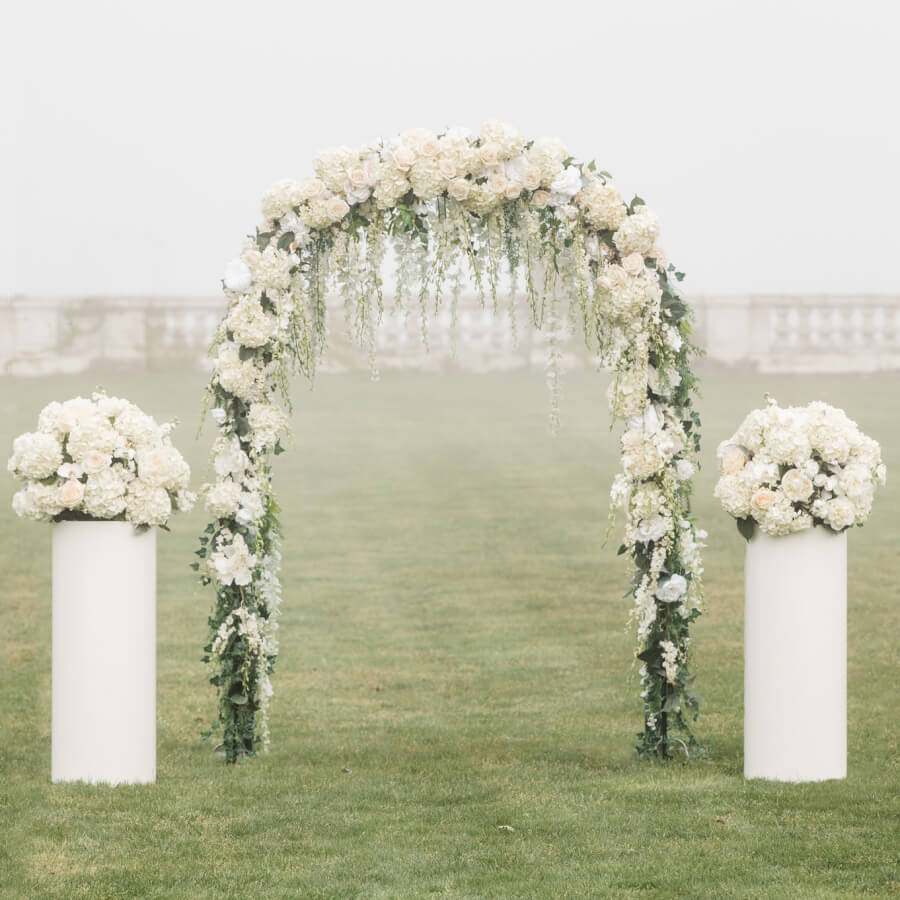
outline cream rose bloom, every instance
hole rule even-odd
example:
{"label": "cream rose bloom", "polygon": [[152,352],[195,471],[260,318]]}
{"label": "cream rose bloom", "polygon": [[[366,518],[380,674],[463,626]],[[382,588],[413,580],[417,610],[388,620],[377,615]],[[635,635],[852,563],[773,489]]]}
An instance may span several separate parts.
{"label": "cream rose bloom", "polygon": [[645,267],[643,256],[639,253],[632,253],[622,259],[621,265],[629,275],[638,275]]}
{"label": "cream rose bloom", "polygon": [[471,182],[464,178],[455,178],[449,183],[447,188],[449,195],[458,201],[463,201],[468,198],[471,188]]}
{"label": "cream rose bloom", "polygon": [[777,497],[776,492],[766,488],[761,488],[752,494],[750,501],[751,510],[760,513],[764,513],[772,507],[776,503]]}
{"label": "cream rose bloom", "polygon": [[495,166],[500,160],[500,147],[495,141],[487,141],[478,148],[478,156],[483,165],[488,166]]}
{"label": "cream rose bloom", "polygon": [[59,488],[59,501],[64,507],[73,508],[79,505],[84,497],[85,491],[85,487],[80,481],[73,479],[69,479],[63,483]]}
{"label": "cream rose bloom", "polygon": [[733,445],[725,449],[722,455],[721,465],[723,474],[730,475],[740,472],[745,466],[747,459],[747,455],[742,448]]}
{"label": "cream rose bloom", "polygon": [[782,478],[781,483],[781,488],[787,498],[793,502],[801,502],[807,500],[813,492],[814,488],[812,481],[807,474],[795,468],[787,471]]}

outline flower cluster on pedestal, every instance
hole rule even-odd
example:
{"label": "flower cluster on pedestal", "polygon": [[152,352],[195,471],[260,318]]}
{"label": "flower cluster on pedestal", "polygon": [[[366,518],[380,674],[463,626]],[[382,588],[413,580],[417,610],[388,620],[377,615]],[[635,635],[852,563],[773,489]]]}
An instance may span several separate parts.
{"label": "flower cluster on pedestal", "polygon": [[13,509],[19,516],[40,521],[83,520],[126,520],[138,526],[165,526],[173,510],[191,510],[197,497],[188,490],[191,470],[170,439],[173,424],[160,424],[129,401],[97,392],[90,398],[80,397],[47,405],[40,414],[37,431],[24,434],[15,439],[7,470],[25,484],[13,497]]}
{"label": "flower cluster on pedestal", "polygon": [[876,486],[886,483],[886,471],[878,443],[863,433],[844,411],[820,402],[813,402],[804,407],[780,407],[771,398],[765,408],[752,411],[732,437],[721,443],[718,449],[720,476],[714,492],[724,509],[737,519],[742,534],[749,539],[755,526],[771,536],[787,535],[819,525],[838,533],[854,525],[863,525],[871,512]]}

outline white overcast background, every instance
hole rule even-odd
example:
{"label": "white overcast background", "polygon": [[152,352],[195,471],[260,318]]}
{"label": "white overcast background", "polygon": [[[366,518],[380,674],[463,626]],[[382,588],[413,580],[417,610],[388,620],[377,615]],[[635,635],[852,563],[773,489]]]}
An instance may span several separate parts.
{"label": "white overcast background", "polygon": [[362,142],[412,127],[470,126],[494,117],[512,122],[527,136],[557,135],[581,161],[595,158],[628,196],[638,192],[662,218],[662,246],[687,275],[688,292],[898,292],[900,169],[900,6],[893,2],[576,2],[285,2],[97,1],[22,3],[4,4],[0,52],[4,100],[0,294],[55,296],[94,294],[214,295],[224,266],[259,221],[259,198],[272,180],[308,175],[317,148]]}

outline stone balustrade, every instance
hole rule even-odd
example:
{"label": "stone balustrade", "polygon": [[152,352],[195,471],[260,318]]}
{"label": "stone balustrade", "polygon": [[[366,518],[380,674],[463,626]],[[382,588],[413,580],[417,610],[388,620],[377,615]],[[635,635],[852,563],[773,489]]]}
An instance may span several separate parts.
{"label": "stone balustrade", "polygon": [[[223,297],[174,298],[154,297],[46,299],[14,296],[0,299],[0,374],[23,376],[84,371],[93,367],[122,367],[152,370],[175,365],[204,366],[207,346],[224,309]],[[900,295],[739,295],[693,297],[696,341],[708,352],[702,365],[765,372],[864,372],[900,370]],[[511,335],[509,310],[503,305],[496,315],[472,297],[461,299],[453,330],[448,306],[427,322],[429,351],[423,348],[420,316],[393,311],[389,300],[377,337],[377,360],[381,370],[412,367],[428,369],[454,368],[475,371],[545,365],[547,336],[531,329],[526,309],[516,312],[516,341]],[[367,354],[347,338],[342,309],[330,309],[330,347],[325,366],[330,372],[367,367]],[[563,365],[572,369],[592,363],[579,337],[564,342]]]}

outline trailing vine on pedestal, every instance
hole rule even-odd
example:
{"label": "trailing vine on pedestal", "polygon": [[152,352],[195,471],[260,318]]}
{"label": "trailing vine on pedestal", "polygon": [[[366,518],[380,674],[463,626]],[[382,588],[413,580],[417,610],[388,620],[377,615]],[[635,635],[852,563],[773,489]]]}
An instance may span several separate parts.
{"label": "trailing vine on pedestal", "polygon": [[[230,763],[266,747],[280,595],[278,509],[272,488],[272,457],[282,452],[289,411],[288,376],[298,371],[311,380],[327,348],[326,295],[334,291],[343,298],[348,332],[367,350],[373,377],[377,377],[376,333],[387,301],[419,320],[424,345],[434,316],[446,302],[454,330],[458,300],[467,280],[496,314],[503,310],[514,338],[522,293],[532,326],[547,333],[552,427],[558,424],[560,341],[575,326],[602,367],[614,374],[607,396],[614,420],[623,419],[622,468],[611,489],[612,511],[625,510],[625,536],[619,552],[629,554],[635,565],[630,593],[637,632],[644,719],[637,750],[644,756],[668,758],[699,749],[688,723],[699,705],[691,689],[689,628],[700,613],[702,537],[690,516],[690,487],[699,445],[699,418],[692,405],[696,382],[691,370],[690,313],[675,287],[682,278],[658,248],[658,220],[638,196],[626,204],[604,170],[575,160],[558,139],[527,140],[507,124],[488,122],[477,137],[457,128],[438,134],[419,129],[357,149],[340,148],[317,155],[314,178],[276,183],[263,199],[264,222],[225,271],[224,287],[229,309],[214,338],[207,406],[218,430],[211,458],[216,480],[204,489],[211,521],[201,539],[195,570],[216,591],[206,655],[218,693],[222,751]],[[389,247],[396,256],[397,284],[388,299],[382,288],[382,264]]]}

